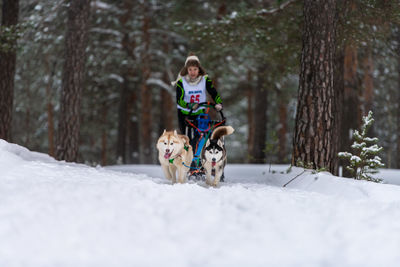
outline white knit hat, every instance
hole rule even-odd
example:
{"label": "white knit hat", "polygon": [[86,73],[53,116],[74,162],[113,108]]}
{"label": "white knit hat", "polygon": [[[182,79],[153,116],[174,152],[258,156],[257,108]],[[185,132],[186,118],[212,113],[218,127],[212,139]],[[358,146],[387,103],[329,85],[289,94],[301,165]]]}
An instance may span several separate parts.
{"label": "white knit hat", "polygon": [[200,65],[200,61],[198,57],[194,55],[192,55],[188,57],[187,58],[185,62],[185,67],[187,63],[189,60],[194,60],[198,62],[199,62]]}

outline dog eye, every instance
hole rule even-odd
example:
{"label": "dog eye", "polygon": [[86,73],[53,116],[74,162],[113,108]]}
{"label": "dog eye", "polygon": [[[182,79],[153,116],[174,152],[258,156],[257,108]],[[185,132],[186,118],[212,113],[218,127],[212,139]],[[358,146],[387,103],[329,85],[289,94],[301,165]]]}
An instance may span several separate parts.
{"label": "dog eye", "polygon": [[164,145],[167,145],[166,141],[165,143],[164,141]]}
{"label": "dog eye", "polygon": [[170,145],[173,145],[173,143],[172,141]]}

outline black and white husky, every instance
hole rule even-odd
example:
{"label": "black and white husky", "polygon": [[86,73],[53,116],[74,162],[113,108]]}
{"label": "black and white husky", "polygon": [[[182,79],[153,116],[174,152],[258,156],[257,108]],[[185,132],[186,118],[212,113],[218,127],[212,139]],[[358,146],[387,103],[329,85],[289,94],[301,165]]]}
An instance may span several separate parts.
{"label": "black and white husky", "polygon": [[[226,152],[224,144],[224,136],[232,134],[234,131],[233,127],[229,126],[220,126],[213,131],[211,138],[207,140],[206,144],[203,148],[201,156],[202,165],[205,171],[206,177],[206,182],[208,185],[217,186],[223,174],[226,163]],[[214,180],[212,180],[212,175],[214,176]]]}

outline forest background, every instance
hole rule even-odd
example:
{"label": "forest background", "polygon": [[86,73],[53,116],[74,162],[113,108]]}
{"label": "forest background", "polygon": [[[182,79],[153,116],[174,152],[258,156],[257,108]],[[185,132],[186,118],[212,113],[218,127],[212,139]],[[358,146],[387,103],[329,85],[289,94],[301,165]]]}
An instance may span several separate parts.
{"label": "forest background", "polygon": [[[190,52],[197,55],[220,93],[228,123],[236,129],[235,134],[226,139],[230,163],[291,163],[298,93],[304,19],[303,1],[250,0],[244,1],[199,1],[167,0],[163,1],[107,0],[98,1],[81,0],[88,4],[87,21],[87,41],[84,60],[85,66],[80,97],[78,162],[106,165],[128,163],[152,164],[157,162],[155,143],[162,130],[177,128],[175,89],[169,83],[175,79]],[[380,155],[387,168],[400,168],[400,20],[399,1],[371,0],[354,0],[350,1],[336,1],[337,31],[336,53],[340,63],[335,65],[335,70],[340,72],[344,86],[343,105],[340,112],[342,127],[339,142],[340,151],[350,151],[351,133],[360,128],[362,116],[372,110],[376,121],[370,135],[379,137],[379,143],[384,149]],[[18,2],[18,24],[13,33],[18,39],[15,51],[16,57],[10,132],[3,138],[36,151],[56,155],[56,137],[62,109],[62,88],[66,49],[66,36],[71,23],[69,16],[72,6],[68,0],[21,0],[17,1],[2,0],[2,27],[0,38],[0,58],[9,53],[5,31],[8,2]]]}

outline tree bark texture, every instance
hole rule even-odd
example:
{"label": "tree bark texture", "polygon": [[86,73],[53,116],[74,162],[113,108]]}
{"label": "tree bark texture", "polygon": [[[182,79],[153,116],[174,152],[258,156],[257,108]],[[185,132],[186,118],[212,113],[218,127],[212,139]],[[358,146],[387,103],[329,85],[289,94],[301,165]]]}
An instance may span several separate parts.
{"label": "tree bark texture", "polygon": [[334,67],[336,24],[335,12],[336,4],[336,0],[304,0],[304,15],[305,19],[303,33],[303,44],[301,60],[301,66],[298,101],[295,125],[295,132],[293,142],[293,147],[292,164],[296,166],[305,166],[316,169],[325,168],[334,174],[337,170],[337,153],[335,141],[335,117],[337,113],[335,104],[337,95],[334,89]]}
{"label": "tree bark texture", "polygon": [[145,1],[143,4],[143,23],[142,30],[143,44],[144,48],[142,52],[142,60],[141,64],[142,68],[142,75],[141,98],[141,151],[142,163],[147,164],[153,163],[152,155],[153,147],[151,135],[152,131],[152,95],[151,88],[147,85],[147,81],[150,77],[151,72],[150,67],[150,33],[149,34],[150,23],[149,4]]}
{"label": "tree bark texture", "polygon": [[61,101],[61,111],[58,128],[58,132],[56,157],[60,160],[73,161],[77,161],[79,144],[80,118],[80,109],[82,90],[84,79],[86,57],[85,56],[85,51],[87,43],[88,28],[88,24],[90,12],[90,0],[74,0],[69,2],[68,19],[67,31],[65,41],[65,61],[63,71]]}
{"label": "tree bark texture", "polygon": [[[12,117],[13,105],[14,83],[14,79],[16,67],[16,40],[5,40],[1,37],[2,34],[0,29],[0,43],[5,44],[7,41],[7,44],[10,49],[4,50],[0,49],[0,138],[11,142],[11,131]],[[1,25],[4,27],[9,27],[16,26],[18,22],[19,6],[19,0],[3,0],[2,11],[2,18]]]}
{"label": "tree bark texture", "polygon": [[55,62],[50,66],[49,58],[45,56],[45,60],[44,60],[46,68],[46,72],[49,73],[49,80],[46,87],[47,108],[48,134],[48,152],[50,156],[54,157],[55,155],[54,134],[55,130],[54,123],[54,108],[52,102],[53,95],[52,94],[53,82],[55,74],[56,66],[56,62]]}
{"label": "tree bark texture", "polygon": [[127,131],[129,123],[128,105],[129,97],[128,99],[129,93],[129,84],[127,75],[124,75],[124,80],[122,86],[120,90],[120,97],[118,121],[117,147],[116,148],[116,156],[119,162],[121,160],[123,164],[127,163],[126,158],[126,151]]}
{"label": "tree bark texture", "polygon": [[[346,44],[344,48],[343,80],[344,85],[343,98],[342,124],[341,131],[341,144],[340,151],[345,152],[352,152],[351,146],[352,144],[352,134],[354,130],[359,128],[360,124],[360,120],[361,116],[360,111],[359,86],[357,77],[358,59],[357,55],[358,51],[357,47],[353,44]],[[343,177],[351,177],[351,173],[345,168],[343,168]]]}
{"label": "tree bark texture", "polygon": [[[334,67],[335,65],[334,74],[334,89],[338,96],[334,99],[337,101],[335,105],[336,106],[337,114],[335,117],[335,126],[336,134],[334,134],[335,137],[336,151],[340,151],[341,145],[341,138],[343,111],[343,106],[344,84],[344,52],[343,47],[336,51],[335,60]],[[337,172],[332,174],[339,176],[339,166],[344,166],[344,160],[339,159],[337,168]]]}
{"label": "tree bark texture", "polygon": [[137,115],[139,113],[137,92],[132,91],[128,103],[128,119],[129,117],[128,132],[129,148],[128,159],[130,163],[136,164],[140,163],[140,132],[138,131],[139,127],[139,119]]}
{"label": "tree bark texture", "polygon": [[287,102],[286,102],[281,90],[277,90],[278,104],[279,129],[278,130],[278,163],[287,163],[287,148],[286,150],[287,134],[288,129],[287,120],[287,116],[288,112],[287,107]]}
{"label": "tree bark texture", "polygon": [[[124,164],[129,162],[128,151],[128,140],[130,121],[132,116],[130,106],[136,103],[129,103],[131,100],[131,85],[130,78],[133,73],[134,75],[134,68],[131,66],[121,70],[121,74],[124,80],[121,85],[118,121],[117,146],[116,149],[116,158]],[[134,53],[136,46],[135,41],[128,36],[131,31],[131,29],[128,22],[132,19],[133,13],[134,2],[129,0],[123,0],[121,9],[125,11],[119,16],[119,20],[122,27],[123,37],[121,41],[121,44],[125,52],[127,57],[134,61],[138,60],[137,59]],[[135,131],[139,130],[137,127]]]}
{"label": "tree bark texture", "polygon": [[[173,125],[175,112],[174,101],[174,94],[171,94],[171,92],[163,88],[161,88],[161,95],[160,114],[160,120],[159,124],[160,126],[159,130],[160,134],[162,133],[164,129],[170,130],[169,131],[174,129],[174,123]],[[164,37],[163,49],[165,54],[169,54],[170,52],[170,41],[168,37]],[[166,67],[163,73],[163,81],[166,85],[170,83],[170,81],[167,68]]]}
{"label": "tree bark texture", "polygon": [[258,78],[257,87],[254,93],[255,98],[254,121],[254,138],[253,136],[254,144],[253,149],[250,158],[251,163],[266,163],[266,150],[267,128],[267,118],[268,94],[266,76],[264,73],[267,69],[267,65],[263,63],[263,65],[259,67],[258,74]]}
{"label": "tree bark texture", "polygon": [[[171,95],[167,90],[163,89],[161,89],[161,101],[160,110],[161,114],[160,115],[160,133],[162,133],[164,129],[166,129],[170,131],[174,129],[173,120],[174,122],[174,115],[172,111],[174,111],[174,104],[173,99]],[[168,77],[165,72],[164,77],[163,79],[167,84],[169,81]]]}
{"label": "tree bark texture", "polygon": [[[363,61],[364,74],[363,81],[363,87],[361,92],[362,104],[360,107],[359,127],[361,127],[362,121],[362,116],[367,116],[369,111],[374,111],[373,108],[374,91],[373,76],[374,66],[372,56],[372,48],[368,47],[364,56]],[[376,136],[375,128],[373,124],[367,133],[371,136]],[[390,155],[388,163],[390,166]]]}
{"label": "tree bark texture", "polygon": [[[361,116],[360,85],[357,77],[358,61],[358,48],[356,45],[354,40],[351,38],[343,44],[343,87],[341,115],[340,140],[340,145],[339,150],[343,152],[353,152],[351,148],[352,142],[352,134],[355,129],[359,129],[361,124]],[[348,0],[341,3],[343,7],[341,13],[337,15],[340,16],[343,24],[346,21],[348,16],[352,16],[352,12],[355,12],[357,8],[356,1]],[[341,160],[343,167],[343,177],[351,177],[350,173],[344,166],[348,165],[347,160]]]}
{"label": "tree bark texture", "polygon": [[[28,147],[29,147],[32,139],[31,124],[31,117],[32,119],[31,111],[31,107],[27,107],[25,110],[25,116],[24,125],[24,129],[26,129],[26,132],[25,139],[22,143],[23,146]],[[26,96],[27,99],[32,99],[32,94],[30,84],[26,83],[26,85],[24,89]]]}
{"label": "tree bark texture", "polygon": [[251,154],[254,148],[254,127],[255,129],[254,122],[254,90],[251,82],[252,80],[252,73],[249,69],[247,77],[248,76],[247,80],[248,82],[246,88],[247,88],[246,93],[248,106],[247,109],[248,131],[248,150]]}
{"label": "tree bark texture", "polygon": [[[101,165],[103,166],[107,165],[107,138],[108,140],[107,133],[107,129],[106,127],[102,127],[101,144]],[[107,125],[107,119],[108,111],[108,107],[106,103],[103,103],[102,106],[102,114],[101,121],[103,125]]]}
{"label": "tree bark texture", "polygon": [[397,47],[397,69],[398,75],[397,96],[398,102],[397,100],[398,105],[397,112],[397,168],[400,169],[400,30],[397,35],[398,46]]}
{"label": "tree bark texture", "polygon": [[364,73],[364,77],[363,81],[364,85],[364,101],[362,117],[367,115],[369,111],[372,111],[373,107],[373,100],[374,96],[373,89],[373,72],[374,68],[373,64],[372,53],[371,48],[368,48],[364,57],[363,61]]}

